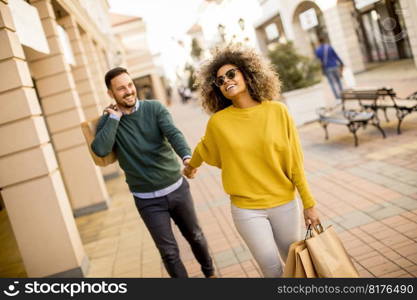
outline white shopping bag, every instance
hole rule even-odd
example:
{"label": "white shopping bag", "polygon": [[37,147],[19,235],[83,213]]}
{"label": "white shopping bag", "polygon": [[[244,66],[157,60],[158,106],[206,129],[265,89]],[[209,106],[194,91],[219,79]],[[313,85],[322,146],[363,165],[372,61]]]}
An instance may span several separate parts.
{"label": "white shopping bag", "polygon": [[342,74],[343,86],[344,89],[352,88],[356,86],[356,82],[355,78],[351,69],[347,67],[344,67],[343,70]]}

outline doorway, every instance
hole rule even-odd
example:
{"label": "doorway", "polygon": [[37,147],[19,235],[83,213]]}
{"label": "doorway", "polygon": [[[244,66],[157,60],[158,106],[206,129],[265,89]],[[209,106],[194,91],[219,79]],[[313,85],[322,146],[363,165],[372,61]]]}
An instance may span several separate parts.
{"label": "doorway", "polygon": [[361,30],[357,31],[358,37],[361,42],[362,46],[361,50],[367,62],[381,62],[386,61],[412,58],[411,46],[408,37],[404,19],[404,12],[401,8],[400,4],[398,0],[388,0],[384,1],[380,1],[362,9],[357,11],[357,17]]}

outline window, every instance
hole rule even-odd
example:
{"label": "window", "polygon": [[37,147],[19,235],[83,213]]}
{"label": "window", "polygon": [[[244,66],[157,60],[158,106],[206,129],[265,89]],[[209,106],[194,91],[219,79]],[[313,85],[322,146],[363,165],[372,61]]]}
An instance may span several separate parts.
{"label": "window", "polygon": [[280,36],[279,35],[278,29],[275,23],[271,23],[265,27],[265,31],[267,36],[268,41],[271,41],[276,39]]}

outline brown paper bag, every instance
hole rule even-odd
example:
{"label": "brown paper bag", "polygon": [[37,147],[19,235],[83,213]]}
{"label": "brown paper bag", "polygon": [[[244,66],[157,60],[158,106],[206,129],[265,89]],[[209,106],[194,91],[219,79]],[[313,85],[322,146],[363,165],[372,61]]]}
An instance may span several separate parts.
{"label": "brown paper bag", "polygon": [[113,163],[117,160],[117,158],[114,152],[115,151],[113,151],[106,156],[104,157],[100,157],[95,154],[92,150],[91,148],[91,144],[95,138],[96,130],[100,117],[95,118],[81,123],[81,128],[88,147],[91,156],[94,162],[97,166],[99,166],[103,167]]}
{"label": "brown paper bag", "polygon": [[317,278],[318,276],[315,269],[309,252],[307,247],[305,246],[306,247],[297,254],[303,266],[303,269],[306,277],[304,278]]}
{"label": "brown paper bag", "polygon": [[308,251],[307,247],[304,240],[296,242],[290,245],[290,246],[284,270],[283,277],[296,278],[313,278],[317,277],[310,257]]}
{"label": "brown paper bag", "polygon": [[356,278],[360,276],[351,259],[334,229],[330,225],[325,231],[320,224],[318,231],[312,230],[312,236],[305,241],[315,269],[319,278],[349,277]]}

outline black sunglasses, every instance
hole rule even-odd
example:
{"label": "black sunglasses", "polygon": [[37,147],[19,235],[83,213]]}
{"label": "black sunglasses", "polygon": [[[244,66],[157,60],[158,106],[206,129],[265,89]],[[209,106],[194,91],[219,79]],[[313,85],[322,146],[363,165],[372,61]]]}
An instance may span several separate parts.
{"label": "black sunglasses", "polygon": [[235,77],[237,69],[238,71],[239,69],[237,68],[233,68],[229,70],[223,75],[218,77],[214,80],[214,84],[218,87],[220,87],[225,83],[225,79],[226,77],[231,80]]}

